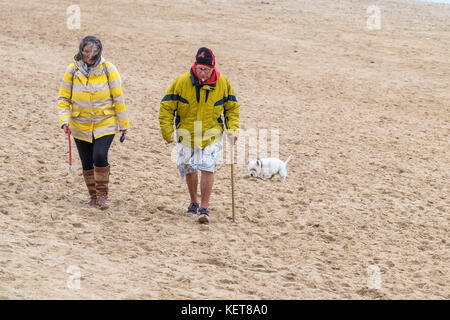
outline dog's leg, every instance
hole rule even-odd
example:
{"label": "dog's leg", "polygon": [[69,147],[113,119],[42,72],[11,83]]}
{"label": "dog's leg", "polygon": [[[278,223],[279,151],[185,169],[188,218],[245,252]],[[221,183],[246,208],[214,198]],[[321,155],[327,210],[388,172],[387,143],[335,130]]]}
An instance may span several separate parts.
{"label": "dog's leg", "polygon": [[283,167],[279,170],[280,180],[282,182],[284,182],[287,176],[287,171],[285,166]]}

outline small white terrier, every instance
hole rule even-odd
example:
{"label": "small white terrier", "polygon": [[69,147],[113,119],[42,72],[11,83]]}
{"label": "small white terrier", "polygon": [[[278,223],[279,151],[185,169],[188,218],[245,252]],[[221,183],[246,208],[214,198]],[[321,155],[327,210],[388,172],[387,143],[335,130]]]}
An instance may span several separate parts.
{"label": "small white terrier", "polygon": [[276,174],[280,174],[280,181],[282,182],[286,179],[287,175],[287,165],[291,159],[292,155],[290,155],[285,162],[284,162],[277,158],[265,158],[256,160],[252,160],[248,162],[248,172],[251,177],[259,177],[264,180],[272,178]]}

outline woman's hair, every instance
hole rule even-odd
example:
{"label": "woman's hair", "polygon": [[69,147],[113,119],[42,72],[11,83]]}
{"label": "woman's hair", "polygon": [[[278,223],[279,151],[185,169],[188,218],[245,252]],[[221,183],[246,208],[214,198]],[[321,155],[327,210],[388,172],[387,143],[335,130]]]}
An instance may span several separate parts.
{"label": "woman's hair", "polygon": [[94,60],[96,60],[101,56],[102,52],[102,44],[100,40],[94,36],[86,36],[86,37],[82,39],[79,46],[79,50],[75,57],[75,61],[83,60],[83,57],[82,52],[85,46],[87,45],[96,46],[98,49],[98,54],[96,55]]}

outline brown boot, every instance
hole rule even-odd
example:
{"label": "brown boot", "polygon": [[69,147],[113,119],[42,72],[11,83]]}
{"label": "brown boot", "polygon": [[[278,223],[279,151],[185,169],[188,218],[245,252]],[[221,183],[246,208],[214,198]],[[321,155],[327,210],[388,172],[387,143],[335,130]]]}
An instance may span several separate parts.
{"label": "brown boot", "polygon": [[101,209],[105,209],[109,207],[109,204],[107,200],[108,192],[108,187],[110,171],[110,167],[109,165],[105,167],[95,167],[94,165],[94,175],[96,190],[97,201],[97,205],[99,205]]}
{"label": "brown boot", "polygon": [[83,170],[83,176],[89,193],[90,197],[89,201],[85,204],[92,206],[96,205],[97,198],[96,187],[94,176],[94,169],[90,169],[92,170]]}

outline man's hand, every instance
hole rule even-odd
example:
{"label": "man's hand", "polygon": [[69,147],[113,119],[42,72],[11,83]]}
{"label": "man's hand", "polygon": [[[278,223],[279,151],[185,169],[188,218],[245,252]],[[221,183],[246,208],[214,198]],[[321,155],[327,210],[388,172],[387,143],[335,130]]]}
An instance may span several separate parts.
{"label": "man's hand", "polygon": [[126,135],[127,133],[127,129],[124,129],[120,130],[121,133]]}
{"label": "man's hand", "polygon": [[234,145],[236,145],[238,137],[239,136],[234,135],[230,135],[232,134],[228,135],[229,141]]}
{"label": "man's hand", "polygon": [[64,132],[67,134],[69,129],[69,125],[67,124],[63,124],[62,127],[63,130],[64,128]]}

